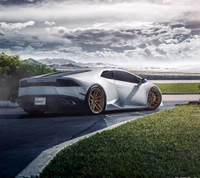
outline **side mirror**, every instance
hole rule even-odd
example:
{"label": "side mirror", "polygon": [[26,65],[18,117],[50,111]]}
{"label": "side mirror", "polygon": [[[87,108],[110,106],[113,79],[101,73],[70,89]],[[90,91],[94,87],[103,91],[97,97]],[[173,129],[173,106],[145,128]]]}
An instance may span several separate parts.
{"label": "side mirror", "polygon": [[147,81],[147,80],[143,78],[141,79],[140,80],[140,84],[146,83]]}

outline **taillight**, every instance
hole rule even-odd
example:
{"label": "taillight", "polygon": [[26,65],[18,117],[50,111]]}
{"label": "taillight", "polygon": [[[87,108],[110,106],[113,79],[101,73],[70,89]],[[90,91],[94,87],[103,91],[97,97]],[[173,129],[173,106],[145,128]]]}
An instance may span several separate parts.
{"label": "taillight", "polygon": [[19,86],[22,87],[28,87],[28,83],[27,80],[23,80],[19,82]]}

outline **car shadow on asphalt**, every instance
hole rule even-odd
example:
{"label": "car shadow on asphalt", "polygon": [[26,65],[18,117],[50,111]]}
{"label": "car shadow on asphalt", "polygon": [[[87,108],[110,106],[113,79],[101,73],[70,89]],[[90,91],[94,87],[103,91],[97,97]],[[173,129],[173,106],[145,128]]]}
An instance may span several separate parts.
{"label": "car shadow on asphalt", "polygon": [[[7,112],[2,114],[0,112],[0,119],[26,119],[49,118],[69,117],[81,117],[79,116],[85,117],[89,116],[89,117],[93,116],[95,117],[97,115],[88,114],[77,112],[72,112],[58,113],[54,113],[36,114],[28,114],[22,111],[23,112],[19,113],[9,112],[10,108]],[[122,110],[106,111],[103,113],[98,115],[101,116],[117,114],[121,114],[126,113],[135,112],[150,111],[146,109],[129,109],[127,110]]]}

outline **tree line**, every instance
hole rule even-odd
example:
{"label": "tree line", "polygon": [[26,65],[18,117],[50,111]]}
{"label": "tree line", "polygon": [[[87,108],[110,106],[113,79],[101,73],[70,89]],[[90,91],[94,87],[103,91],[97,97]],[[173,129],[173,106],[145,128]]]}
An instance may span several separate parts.
{"label": "tree line", "polygon": [[56,69],[54,69],[50,68],[45,65],[36,64],[28,62],[23,62],[18,55],[8,55],[4,53],[1,53],[0,56],[0,100],[9,100],[15,102],[18,94],[19,80],[23,78],[49,73],[56,72]]}

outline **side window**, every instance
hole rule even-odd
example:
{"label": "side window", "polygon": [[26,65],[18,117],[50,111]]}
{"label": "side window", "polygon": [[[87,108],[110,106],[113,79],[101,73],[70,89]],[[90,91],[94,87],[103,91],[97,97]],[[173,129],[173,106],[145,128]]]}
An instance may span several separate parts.
{"label": "side window", "polygon": [[139,83],[139,78],[136,76],[132,74],[122,71],[113,71],[114,73],[114,79],[117,80],[126,82],[135,83]]}
{"label": "side window", "polygon": [[111,71],[103,71],[101,75],[101,77],[108,78],[109,79],[113,79],[113,72]]}

